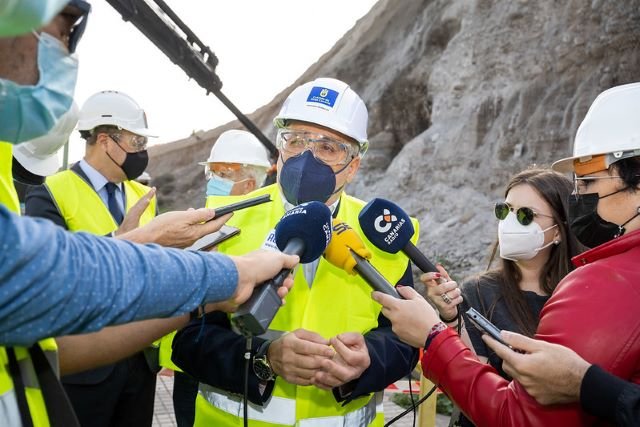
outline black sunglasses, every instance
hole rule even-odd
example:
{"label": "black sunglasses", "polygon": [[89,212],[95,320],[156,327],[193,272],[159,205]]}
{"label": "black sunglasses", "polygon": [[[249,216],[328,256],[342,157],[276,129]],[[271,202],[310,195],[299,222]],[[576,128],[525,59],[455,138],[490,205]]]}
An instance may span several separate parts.
{"label": "black sunglasses", "polygon": [[[552,218],[553,216],[539,213],[528,207],[519,207],[515,212],[517,220],[521,225],[526,226],[532,223],[535,216],[543,216]],[[494,211],[496,218],[500,220],[504,220],[507,216],[510,211],[514,211],[514,208],[505,202],[499,202],[495,204]]]}

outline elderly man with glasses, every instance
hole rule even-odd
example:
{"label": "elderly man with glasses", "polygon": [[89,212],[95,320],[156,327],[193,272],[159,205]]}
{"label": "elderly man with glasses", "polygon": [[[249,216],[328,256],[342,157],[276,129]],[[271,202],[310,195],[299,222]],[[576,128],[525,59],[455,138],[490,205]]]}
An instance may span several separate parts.
{"label": "elderly man with glasses", "polygon": [[[361,277],[350,275],[321,258],[295,271],[294,285],[285,306],[281,307],[265,336],[254,338],[248,381],[249,425],[357,425],[382,425],[383,418],[380,392],[389,384],[410,373],[415,365],[417,350],[398,341],[380,310],[370,297],[371,289]],[[276,184],[257,190],[244,197],[269,194],[274,202],[237,212],[228,224],[241,228],[241,235],[221,244],[218,249],[221,253],[232,254],[260,248],[274,249],[274,227],[285,212],[302,202],[319,201],[330,207],[334,217],[347,223],[361,234],[358,216],[365,203],[345,194],[345,188],[355,177],[367,147],[367,110],[361,98],[344,82],[328,78],[320,78],[297,88],[290,94],[276,119],[278,156]],[[203,323],[193,323],[177,333],[173,347],[173,361],[186,372],[201,381],[196,401],[195,425],[237,426],[241,419],[242,407],[237,394],[243,394],[245,339],[231,330],[227,315],[207,315]],[[371,261],[391,283],[413,284],[408,259],[403,255],[385,253],[370,245]],[[226,196],[222,198],[226,204],[243,198]]]}

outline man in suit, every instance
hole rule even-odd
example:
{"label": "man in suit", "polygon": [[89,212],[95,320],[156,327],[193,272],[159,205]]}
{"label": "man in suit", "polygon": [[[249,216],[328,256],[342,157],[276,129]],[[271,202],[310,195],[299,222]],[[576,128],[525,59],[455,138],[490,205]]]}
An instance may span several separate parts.
{"label": "man in suit", "polygon": [[[91,96],[81,108],[78,127],[86,143],[85,157],[69,169],[50,176],[42,186],[36,187],[28,193],[25,206],[27,215],[43,217],[70,231],[84,231],[99,235],[117,235],[149,222],[156,215],[155,190],[134,181],[146,168],[148,159],[146,149],[147,137],[151,136],[147,127],[145,113],[132,98],[122,92],[104,91]],[[64,376],[62,381],[82,425],[89,426],[150,426],[152,421],[156,376],[157,349],[149,349],[114,364],[76,374]]]}

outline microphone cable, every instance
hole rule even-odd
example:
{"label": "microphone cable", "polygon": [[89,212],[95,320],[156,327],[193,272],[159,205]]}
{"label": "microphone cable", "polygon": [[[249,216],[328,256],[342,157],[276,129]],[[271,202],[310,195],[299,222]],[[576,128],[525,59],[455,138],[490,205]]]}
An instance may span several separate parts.
{"label": "microphone cable", "polygon": [[248,427],[248,397],[249,369],[251,361],[252,343],[252,337],[247,335],[246,340],[246,344],[244,356],[245,361],[244,378],[243,408],[243,423],[244,427]]}
{"label": "microphone cable", "polygon": [[[388,422],[384,424],[384,427],[390,426],[400,419],[409,414],[412,410],[414,414],[414,427],[415,425],[415,412],[418,407],[423,403],[434,393],[437,388],[435,384],[427,394],[414,403],[411,387],[411,377],[409,381],[409,386],[412,405],[407,409],[402,412],[396,416]],[[462,325],[462,316],[458,306],[456,306],[457,315],[458,323],[456,326],[456,331],[460,336]]]}

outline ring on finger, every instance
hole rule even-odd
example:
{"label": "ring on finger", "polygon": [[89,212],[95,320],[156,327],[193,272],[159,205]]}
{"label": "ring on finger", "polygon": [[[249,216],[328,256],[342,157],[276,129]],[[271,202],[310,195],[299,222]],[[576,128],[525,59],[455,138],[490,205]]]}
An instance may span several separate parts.
{"label": "ring on finger", "polygon": [[449,296],[448,296],[446,292],[441,295],[441,296],[443,300],[446,304],[450,304],[452,301]]}

